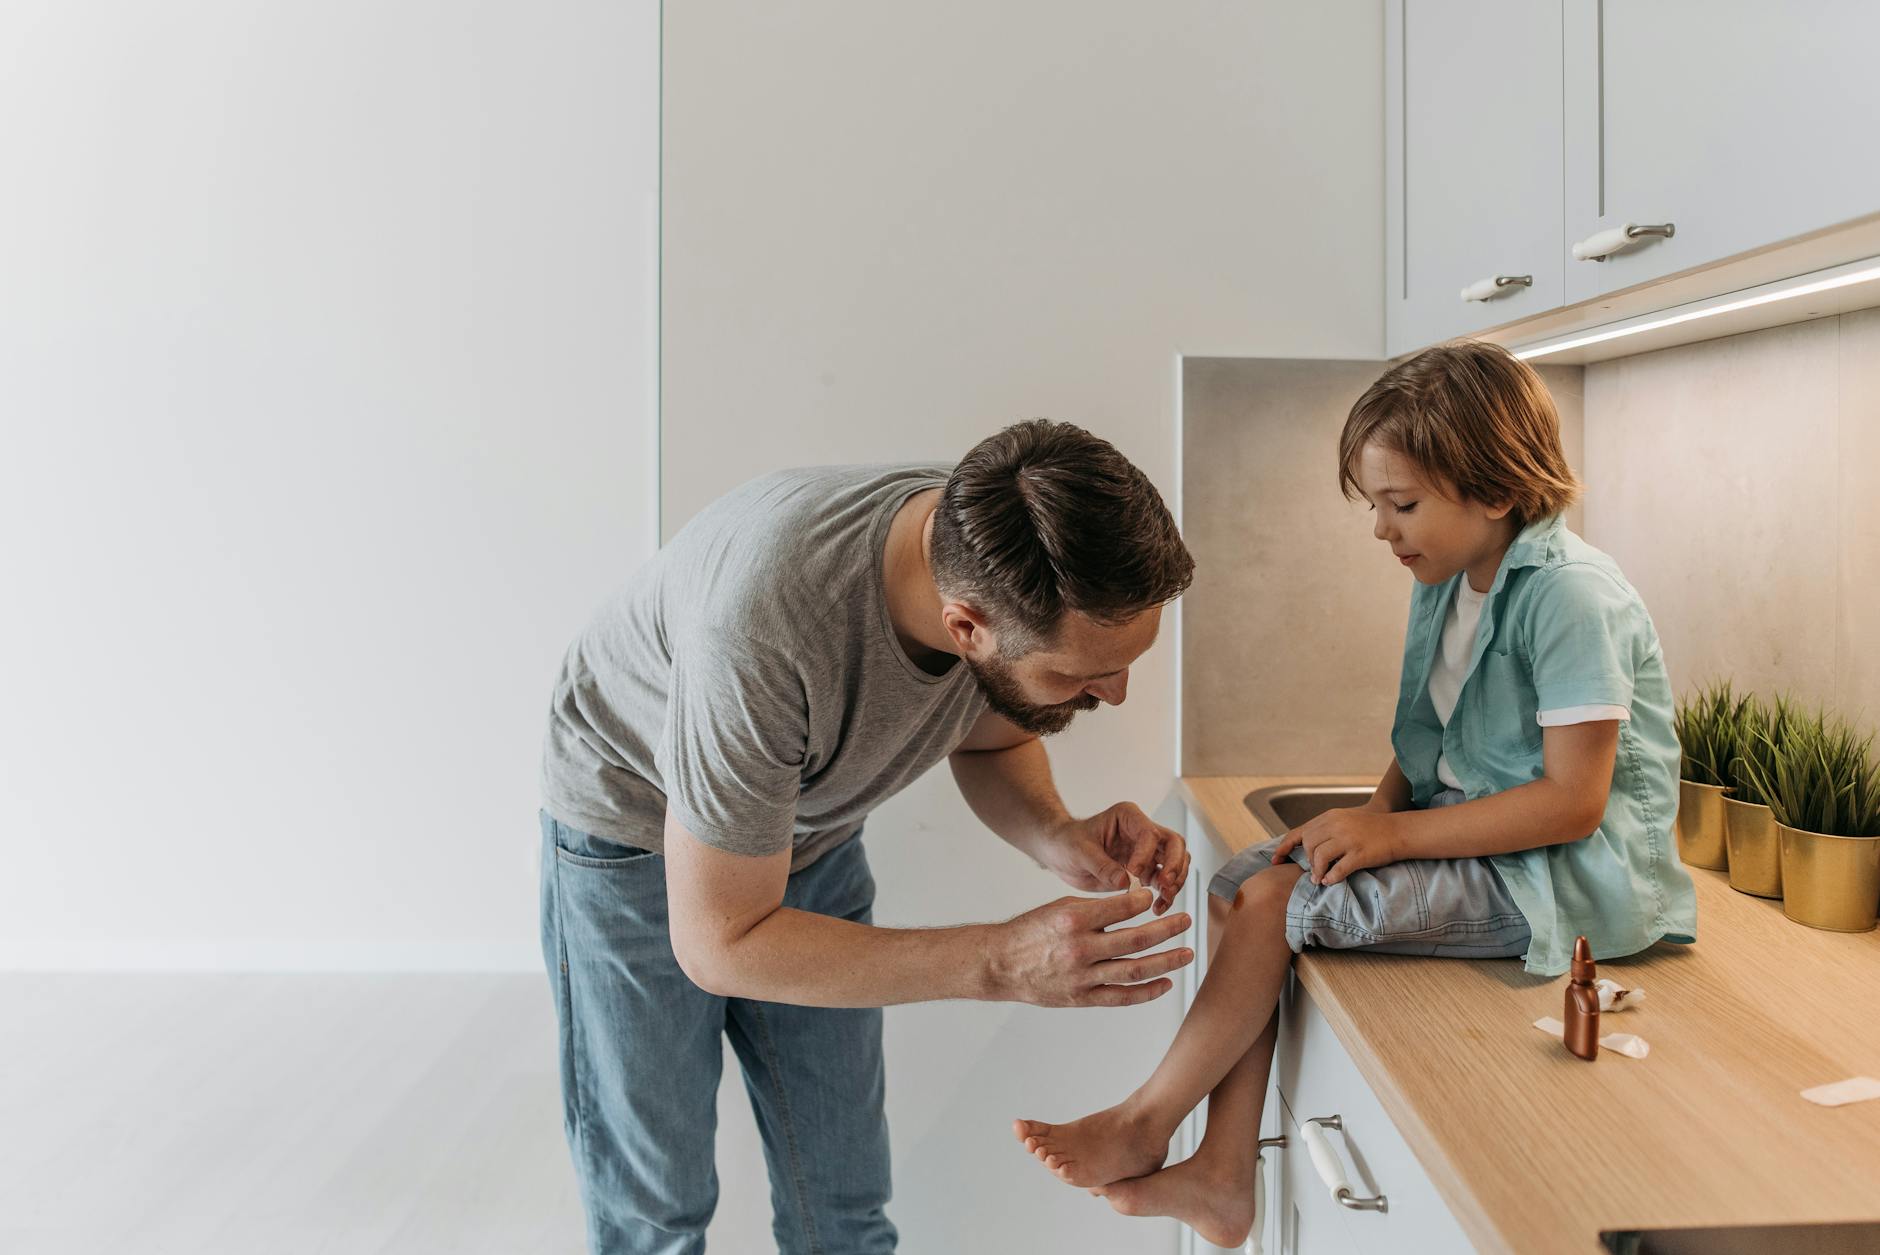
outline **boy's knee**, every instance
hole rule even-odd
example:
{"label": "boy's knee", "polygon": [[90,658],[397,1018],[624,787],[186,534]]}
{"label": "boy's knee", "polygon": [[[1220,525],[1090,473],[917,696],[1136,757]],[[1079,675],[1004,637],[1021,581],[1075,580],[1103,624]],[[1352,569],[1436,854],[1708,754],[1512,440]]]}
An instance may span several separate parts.
{"label": "boy's knee", "polygon": [[1282,910],[1296,882],[1304,870],[1295,863],[1288,861],[1262,870],[1243,882],[1233,903],[1233,910],[1237,912]]}
{"label": "boy's knee", "polygon": [[1209,920],[1211,924],[1219,924],[1224,922],[1233,905],[1232,901],[1218,894],[1210,893],[1208,897],[1208,908]]}

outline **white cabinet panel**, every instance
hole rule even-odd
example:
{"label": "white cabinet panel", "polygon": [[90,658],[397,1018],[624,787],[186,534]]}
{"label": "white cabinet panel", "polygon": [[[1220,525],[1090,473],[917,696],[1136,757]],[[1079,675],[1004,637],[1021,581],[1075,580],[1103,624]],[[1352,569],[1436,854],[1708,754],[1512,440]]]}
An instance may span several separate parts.
{"label": "white cabinet panel", "polygon": [[[1880,43],[1880,6],[1869,0],[1819,0],[1807,6],[1782,6],[1758,0],[1653,0],[1649,3],[1565,0],[1566,302],[1584,300],[1880,211],[1880,163],[1873,160],[1873,126],[1880,118],[1880,79],[1873,62]],[[1572,243],[1627,223],[1675,223],[1673,238],[1645,241],[1603,263],[1571,259]]]}
{"label": "white cabinet panel", "polygon": [[[1316,1117],[1339,1117],[1342,1129],[1326,1133],[1344,1166],[1351,1190],[1360,1197],[1384,1196],[1387,1211],[1350,1210],[1332,1202],[1356,1248],[1366,1255],[1449,1255],[1474,1249],[1445,1202],[1327,1022],[1295,978],[1283,1005],[1274,1077],[1285,1107],[1300,1128]],[[1294,1156],[1289,1130],[1288,1171],[1305,1174],[1303,1181],[1289,1187],[1294,1193],[1316,1193],[1331,1201],[1302,1142]]]}
{"label": "white cabinet panel", "polygon": [[[1386,9],[1387,354],[1394,356],[1423,345],[1527,317],[1562,304],[1562,38],[1560,0],[1390,0]],[[1463,301],[1461,289],[1496,276],[1531,276],[1532,286],[1503,286],[1501,295],[1485,302]]]}

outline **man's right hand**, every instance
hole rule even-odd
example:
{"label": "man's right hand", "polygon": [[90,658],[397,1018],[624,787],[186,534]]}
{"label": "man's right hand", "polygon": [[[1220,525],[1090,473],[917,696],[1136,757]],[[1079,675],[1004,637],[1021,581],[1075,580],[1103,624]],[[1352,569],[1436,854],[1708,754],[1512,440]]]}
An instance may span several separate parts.
{"label": "man's right hand", "polygon": [[1064,897],[994,926],[990,969],[993,981],[990,998],[1052,1007],[1137,1005],[1161,996],[1173,988],[1166,976],[1193,961],[1194,951],[1186,947],[1140,955],[1186,930],[1192,921],[1186,913],[1174,913],[1131,928],[1112,928],[1150,908],[1154,895],[1148,888],[1140,888],[1102,898]]}

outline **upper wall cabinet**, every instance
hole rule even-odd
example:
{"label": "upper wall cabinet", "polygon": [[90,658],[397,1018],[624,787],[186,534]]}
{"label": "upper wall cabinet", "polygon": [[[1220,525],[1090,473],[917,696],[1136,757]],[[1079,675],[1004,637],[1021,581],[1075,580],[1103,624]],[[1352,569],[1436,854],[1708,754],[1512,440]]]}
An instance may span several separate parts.
{"label": "upper wall cabinet", "polygon": [[[1880,161],[1875,161],[1875,126],[1880,123],[1880,5],[1870,0],[1814,0],[1800,7],[1757,0],[1564,0],[1567,302],[1572,304],[1880,211]],[[1622,238],[1625,226],[1674,228],[1668,237],[1647,231],[1603,262],[1583,258]]]}
{"label": "upper wall cabinet", "polygon": [[1560,0],[1390,0],[1386,7],[1387,353],[1394,355],[1420,345],[1490,327],[1562,305],[1562,34]]}
{"label": "upper wall cabinet", "polygon": [[1821,0],[1795,7],[1754,0],[1386,0],[1386,351],[1393,357],[1459,334],[1488,333],[1505,342],[1588,327],[1870,255],[1880,208],[1880,161],[1873,158],[1880,115],[1880,0]]}

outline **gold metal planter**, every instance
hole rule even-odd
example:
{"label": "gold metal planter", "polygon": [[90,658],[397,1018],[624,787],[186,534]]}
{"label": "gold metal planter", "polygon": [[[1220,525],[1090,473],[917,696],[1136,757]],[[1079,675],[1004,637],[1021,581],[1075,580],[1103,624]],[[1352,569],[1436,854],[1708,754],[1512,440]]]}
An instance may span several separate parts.
{"label": "gold metal planter", "polygon": [[1815,833],[1779,826],[1785,914],[1794,921],[1821,929],[1856,932],[1874,929],[1880,909],[1880,837],[1846,837]]}
{"label": "gold metal planter", "polygon": [[1679,807],[1676,819],[1676,830],[1681,860],[1688,866],[1717,870],[1728,870],[1728,853],[1724,825],[1723,803],[1724,787],[1707,785],[1680,779],[1679,784]]}
{"label": "gold metal planter", "polygon": [[1739,801],[1726,797],[1721,802],[1724,815],[1729,879],[1732,887],[1740,892],[1768,898],[1783,897],[1780,837],[1777,825],[1769,808],[1764,805]]}

